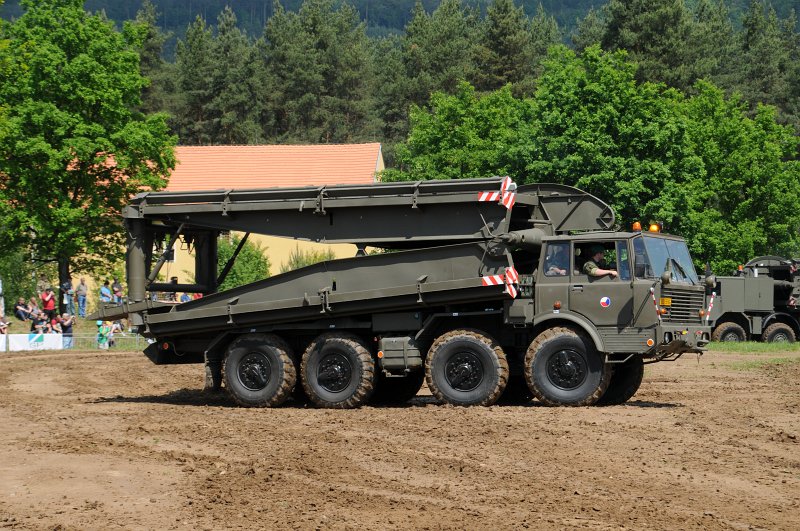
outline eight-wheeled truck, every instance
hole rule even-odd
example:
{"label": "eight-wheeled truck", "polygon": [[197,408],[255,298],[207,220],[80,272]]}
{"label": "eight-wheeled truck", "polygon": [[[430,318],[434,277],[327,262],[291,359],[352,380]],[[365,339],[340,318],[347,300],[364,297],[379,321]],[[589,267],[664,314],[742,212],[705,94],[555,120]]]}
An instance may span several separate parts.
{"label": "eight-wheeled truck", "polygon": [[798,261],[777,256],[763,256],[752,259],[739,270],[736,275],[716,277],[716,283],[712,292],[711,309],[707,318],[712,327],[712,339],[716,341],[742,341],[753,339],[769,342],[794,342],[800,334],[800,310],[797,306],[800,295],[800,275],[797,270]]}
{"label": "eight-wheeled truck", "polygon": [[[135,329],[152,342],[144,353],[157,364],[205,363],[207,384],[224,387],[243,406],[277,406],[296,392],[322,408],[353,408],[369,402],[402,402],[414,396],[425,381],[438,400],[455,405],[491,405],[503,395],[531,396],[548,405],[618,404],[630,399],[641,385],[644,363],[675,359],[687,352],[700,353],[710,338],[710,329],[703,321],[706,297],[683,239],[654,232],[614,232],[613,210],[601,200],[575,188],[554,184],[516,185],[507,178],[248,190],[144,193],[134,198],[123,214],[127,235],[127,301],[99,309],[97,318],[112,319],[127,315]],[[266,234],[319,242],[356,244],[357,256],[323,262],[222,292],[216,292],[237,254],[217,273],[217,238],[229,231]],[[195,251],[194,283],[158,282],[159,271],[177,240]],[[583,264],[599,248],[615,276],[593,277],[584,272]],[[202,292],[203,298],[179,304],[151,299],[152,292]]]}

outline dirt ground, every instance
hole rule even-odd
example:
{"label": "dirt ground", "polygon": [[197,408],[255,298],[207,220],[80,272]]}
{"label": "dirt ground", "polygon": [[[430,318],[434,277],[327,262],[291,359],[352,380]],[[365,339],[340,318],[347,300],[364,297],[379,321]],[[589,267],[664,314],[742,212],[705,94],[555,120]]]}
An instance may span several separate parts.
{"label": "dirt ground", "polygon": [[414,528],[419,529],[619,528],[692,529],[800,529],[800,352],[748,354],[711,352],[704,356],[648,366],[642,388],[629,404],[614,407],[552,408],[535,405],[456,408],[437,404],[425,388],[408,406],[329,411],[289,405],[274,409],[239,409],[224,395],[204,394],[202,365],[154,367],[140,352],[8,353],[0,357],[0,527],[15,529],[292,529]]}

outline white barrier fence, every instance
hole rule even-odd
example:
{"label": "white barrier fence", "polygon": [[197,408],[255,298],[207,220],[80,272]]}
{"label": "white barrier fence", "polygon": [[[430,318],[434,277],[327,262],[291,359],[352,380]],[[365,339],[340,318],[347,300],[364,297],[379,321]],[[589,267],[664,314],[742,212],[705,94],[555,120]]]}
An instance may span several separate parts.
{"label": "white barrier fence", "polygon": [[[87,335],[83,334],[65,337],[61,334],[42,334],[30,333],[28,334],[14,334],[0,335],[0,352],[47,350],[59,350],[67,348],[82,350],[95,350],[99,348],[96,334]],[[111,348],[117,350],[144,350],[148,341],[137,334],[127,333],[116,333],[110,340]]]}

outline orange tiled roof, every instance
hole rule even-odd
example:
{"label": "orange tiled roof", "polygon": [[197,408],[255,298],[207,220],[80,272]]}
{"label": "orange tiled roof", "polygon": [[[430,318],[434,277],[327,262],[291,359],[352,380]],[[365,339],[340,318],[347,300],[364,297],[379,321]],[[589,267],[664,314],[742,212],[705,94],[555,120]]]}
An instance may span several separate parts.
{"label": "orange tiled roof", "polygon": [[177,163],[166,190],[171,191],[187,191],[243,188],[286,187],[332,184],[368,184],[376,181],[376,172],[383,169],[383,162],[380,143],[354,144],[223,146],[177,146],[176,151]]}

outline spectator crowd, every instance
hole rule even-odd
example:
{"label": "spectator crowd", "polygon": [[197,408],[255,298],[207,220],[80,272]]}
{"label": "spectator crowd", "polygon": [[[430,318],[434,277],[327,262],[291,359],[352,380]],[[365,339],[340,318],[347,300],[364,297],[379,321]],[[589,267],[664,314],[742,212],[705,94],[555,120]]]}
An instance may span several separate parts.
{"label": "spectator crowd", "polygon": [[[18,333],[47,334],[63,334],[63,348],[73,348],[73,329],[77,317],[85,318],[89,291],[85,278],[81,278],[76,285],[71,279],[61,284],[57,294],[44,273],[39,279],[36,286],[37,294],[29,298],[19,297],[14,307],[14,317],[24,325]],[[105,281],[99,291],[99,299],[101,303],[110,302],[123,302],[123,288],[118,279],[114,277],[113,282]],[[122,322],[106,323],[98,320],[98,343],[106,348],[113,345],[113,336],[115,332],[123,332]],[[10,328],[13,324],[0,312],[0,334],[7,334],[14,331]],[[63,311],[59,314],[59,296]]]}

